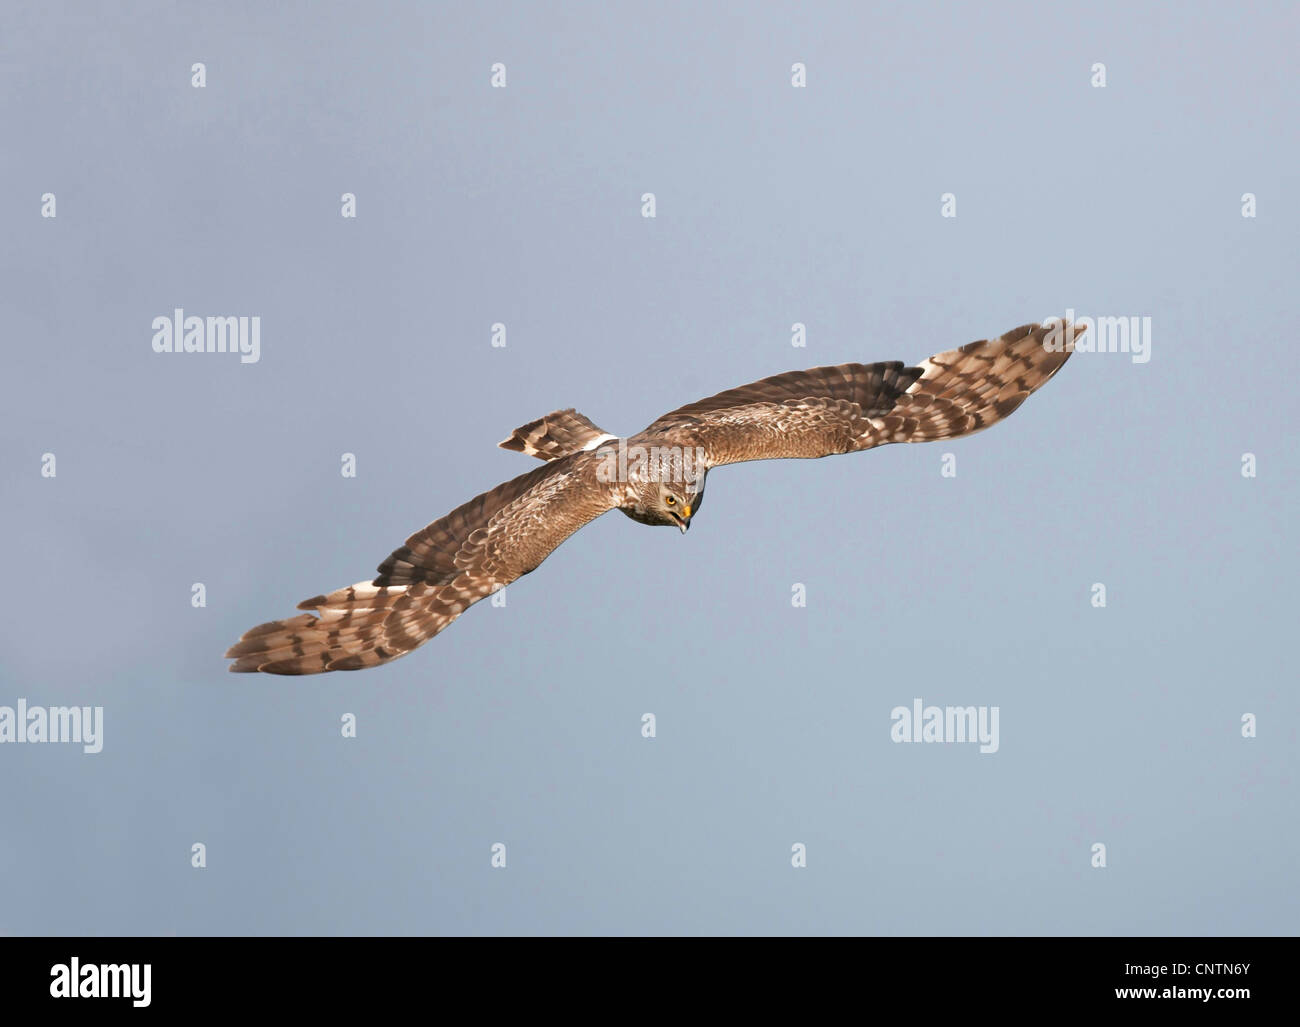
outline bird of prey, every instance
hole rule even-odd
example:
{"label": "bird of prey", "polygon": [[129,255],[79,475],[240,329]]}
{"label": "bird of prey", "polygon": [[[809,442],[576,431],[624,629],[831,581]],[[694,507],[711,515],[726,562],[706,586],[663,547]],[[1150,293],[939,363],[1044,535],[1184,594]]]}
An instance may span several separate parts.
{"label": "bird of prey", "polygon": [[231,671],[296,675],[367,668],[395,660],[431,639],[470,606],[530,572],[573,533],[600,515],[616,508],[640,523],[675,527],[685,534],[701,506],[707,472],[716,466],[760,459],[814,458],[866,450],[886,444],[933,441],[971,435],[1006,417],[1059,370],[1073,350],[1077,327],[1048,320],[941,353],[910,367],[899,361],[821,367],[783,373],[689,404],[662,416],[638,434],[624,439],[605,432],[573,409],[559,410],[518,428],[499,446],[540,458],[545,464],[474,498],[414,534],[379,565],[375,578],[300,602],[301,615],[252,627],[227,652]]}

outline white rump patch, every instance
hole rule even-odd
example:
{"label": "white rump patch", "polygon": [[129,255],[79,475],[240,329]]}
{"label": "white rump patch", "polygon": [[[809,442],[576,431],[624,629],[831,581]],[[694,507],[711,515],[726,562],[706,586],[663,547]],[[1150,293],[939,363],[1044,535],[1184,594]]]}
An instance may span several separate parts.
{"label": "white rump patch", "polygon": [[606,433],[599,436],[588,443],[581,450],[585,452],[591,451],[603,445],[607,442],[618,440],[618,436]]}

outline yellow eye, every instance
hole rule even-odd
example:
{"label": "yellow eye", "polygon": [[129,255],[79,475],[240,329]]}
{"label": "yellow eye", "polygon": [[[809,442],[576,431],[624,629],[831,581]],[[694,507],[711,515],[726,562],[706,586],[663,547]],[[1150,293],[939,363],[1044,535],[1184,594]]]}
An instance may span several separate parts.
{"label": "yellow eye", "polygon": [[665,501],[667,506],[671,507],[675,505],[677,500],[672,496],[668,496]]}

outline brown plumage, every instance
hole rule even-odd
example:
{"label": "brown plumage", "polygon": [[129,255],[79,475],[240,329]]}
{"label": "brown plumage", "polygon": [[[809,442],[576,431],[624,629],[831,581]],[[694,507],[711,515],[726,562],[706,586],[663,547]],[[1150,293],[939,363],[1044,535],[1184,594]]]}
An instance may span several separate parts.
{"label": "brown plumage", "polygon": [[[473,499],[411,536],[379,566],[376,578],[298,604],[309,613],[251,628],[226,654],[232,671],[301,674],[360,669],[396,659],[433,637],[471,605],[531,571],[570,535],[599,515],[617,507],[638,521],[687,529],[703,497],[704,474],[714,466],[759,459],[820,457],[900,442],[924,442],[973,434],[1004,418],[1058,371],[1073,350],[1073,331],[1054,328],[1064,345],[1046,346],[1052,326],[1026,325],[1000,336],[939,354],[911,368],[899,362],[839,365],[784,373],[715,395],[665,414],[636,436],[618,440],[572,409],[557,411],[517,429],[500,446],[543,458],[547,463]],[[614,456],[638,451],[696,449],[705,456],[700,476],[694,481],[665,480]],[[610,468],[632,469],[611,478]]]}
{"label": "brown plumage", "polygon": [[760,459],[812,458],[867,449],[887,443],[931,441],[972,434],[1008,416],[1026,397],[1053,376],[1073,351],[1073,339],[1058,353],[1043,347],[1052,326],[1030,324],[1013,330],[996,339],[980,341],[933,356],[916,367],[904,367],[901,362],[849,364],[784,373],[705,399],[663,415],[642,434],[670,437],[684,444],[702,445],[708,452],[710,466]]}
{"label": "brown plumage", "polygon": [[508,438],[499,444],[500,448],[521,452],[546,460],[550,460],[582,450],[603,437],[610,437],[584,416],[571,408],[554,412],[514,430]]}

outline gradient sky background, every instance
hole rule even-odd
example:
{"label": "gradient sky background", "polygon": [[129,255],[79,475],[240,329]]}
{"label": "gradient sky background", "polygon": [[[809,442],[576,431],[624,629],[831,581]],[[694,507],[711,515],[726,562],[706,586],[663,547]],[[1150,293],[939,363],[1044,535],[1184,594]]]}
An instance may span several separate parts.
{"label": "gradient sky background", "polygon": [[[1296,933],[1297,791],[1294,288],[1297,267],[1295,7],[1179,4],[791,5],[67,4],[9,2],[0,7],[0,249],[5,359],[1,473],[8,577],[0,702],[105,707],[104,752],[67,745],[0,745],[0,931],[11,933]],[[1152,358],[1082,353],[1006,423],[964,441],[719,469],[689,536],[604,516],[508,591],[505,609],[481,604],[422,650],[379,670],[296,679],[227,674],[221,653],[250,625],[290,614],[299,599],[362,579],[413,530],[533,463],[494,447],[515,426],[566,405],[625,435],[679,404],[785,369],[855,360],[918,359],[1064,311],[1153,318]],[[153,353],[151,321],[172,311],[262,317],[262,359]],[[925,703],[1000,706],[1001,749],[891,743],[891,708]],[[489,867],[492,843],[508,845],[508,868]],[[508,65],[508,88],[489,88],[495,61]],[[342,193],[357,194],[358,218],[340,218]],[[790,87],[794,61],[807,63],[808,88]],[[642,713],[657,714],[658,738],[640,737]],[[957,194],[957,219],[940,217],[942,193]],[[1091,583],[1107,585],[1108,608],[1090,606]],[[1241,217],[1242,193],[1258,195],[1258,218]],[[341,453],[357,454],[357,478],[340,476]],[[639,216],[645,191],[657,194],[658,218]],[[39,216],[44,192],[57,194],[57,219]],[[40,477],[42,453],[57,455],[57,479]],[[192,843],[207,845],[207,869],[190,867]],[[942,453],[957,454],[957,478],[940,477]],[[206,62],[207,88],[190,87],[193,62]],[[808,868],[790,867],[793,843],[808,846]],[[1107,64],[1107,88],[1090,87],[1093,62]],[[492,323],[508,325],[507,347],[490,347]],[[1093,842],[1107,845],[1107,868],[1089,866]],[[357,715],[358,738],[339,737],[345,712]],[[1257,454],[1258,478],[1241,476],[1242,453]]]}

